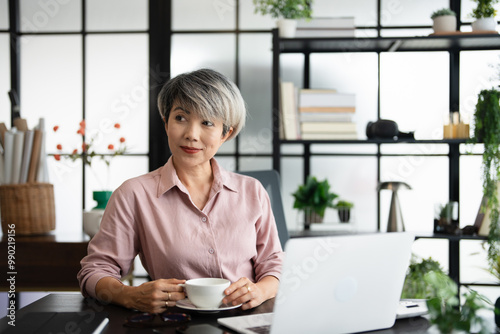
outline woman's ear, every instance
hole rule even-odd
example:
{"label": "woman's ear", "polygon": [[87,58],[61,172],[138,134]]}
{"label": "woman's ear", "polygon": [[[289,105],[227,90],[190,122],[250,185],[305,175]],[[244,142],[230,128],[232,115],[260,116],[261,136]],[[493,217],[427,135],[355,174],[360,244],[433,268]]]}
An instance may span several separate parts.
{"label": "woman's ear", "polygon": [[222,137],[222,140],[225,141],[229,138],[234,130],[233,127],[230,127],[226,134]]}

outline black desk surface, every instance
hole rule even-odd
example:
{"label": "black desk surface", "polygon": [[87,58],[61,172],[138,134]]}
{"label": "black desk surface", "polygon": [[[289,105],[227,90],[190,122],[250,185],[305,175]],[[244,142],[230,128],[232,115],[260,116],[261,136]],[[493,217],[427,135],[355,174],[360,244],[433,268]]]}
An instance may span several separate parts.
{"label": "black desk surface", "polygon": [[[16,321],[22,321],[22,316],[30,312],[106,312],[109,316],[110,322],[102,333],[154,333],[152,329],[142,329],[128,328],[123,326],[124,321],[127,316],[133,313],[133,311],[114,305],[104,305],[91,299],[85,299],[78,293],[55,293],[47,296],[21,309],[16,312]],[[207,323],[217,326],[217,318],[222,317],[258,313],[272,312],[275,300],[271,299],[253,310],[243,311],[240,309],[229,310],[214,314],[203,314],[178,308],[171,308],[172,312],[190,313],[192,319],[191,324]],[[416,318],[397,320],[395,325],[389,329],[377,331],[375,333],[422,333],[426,332],[429,326],[429,322],[423,317],[416,317]],[[0,319],[0,333],[9,327],[8,322],[10,318]],[[158,333],[175,333],[175,328],[159,328]],[[234,332],[227,330],[228,334]]]}

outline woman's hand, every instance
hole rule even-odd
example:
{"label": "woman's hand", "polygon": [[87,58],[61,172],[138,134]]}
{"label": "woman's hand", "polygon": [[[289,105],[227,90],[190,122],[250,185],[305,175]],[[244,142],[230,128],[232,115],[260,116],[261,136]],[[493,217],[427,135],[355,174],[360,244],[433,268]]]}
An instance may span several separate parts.
{"label": "woman's hand", "polygon": [[256,283],[254,283],[249,279],[245,277],[241,278],[237,281],[231,284],[224,292],[226,296],[223,300],[223,303],[234,305],[243,304],[241,308],[245,310],[258,306],[268,299],[273,298],[276,294],[279,286],[279,282],[277,278],[273,276],[266,276]]}
{"label": "woman's hand", "polygon": [[[139,286],[128,286],[122,284],[113,278],[106,277],[98,281],[96,288],[96,292],[99,299],[111,301],[131,309],[136,309],[143,312],[158,313],[165,311],[168,307],[172,307],[176,305],[176,301],[186,298],[183,288],[179,284],[185,283],[185,280],[173,279],[161,279],[144,283]],[[116,283],[121,285],[121,289],[116,289]],[[106,296],[108,298],[102,298]]]}

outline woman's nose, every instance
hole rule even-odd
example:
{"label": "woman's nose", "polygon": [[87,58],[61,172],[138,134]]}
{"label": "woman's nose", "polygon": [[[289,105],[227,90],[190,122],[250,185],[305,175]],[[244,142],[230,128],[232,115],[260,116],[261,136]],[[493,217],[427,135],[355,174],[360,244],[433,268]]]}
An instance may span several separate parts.
{"label": "woman's nose", "polygon": [[185,138],[191,140],[198,140],[199,138],[200,130],[200,126],[196,124],[192,123],[191,123],[187,126],[185,134]]}

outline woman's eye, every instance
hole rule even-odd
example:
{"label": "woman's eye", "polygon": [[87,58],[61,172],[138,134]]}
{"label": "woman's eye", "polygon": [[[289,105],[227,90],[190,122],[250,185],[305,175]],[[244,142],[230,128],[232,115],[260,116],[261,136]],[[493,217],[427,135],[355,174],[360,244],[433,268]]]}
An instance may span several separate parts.
{"label": "woman's eye", "polygon": [[212,122],[208,121],[204,121],[203,124],[206,126],[213,126],[214,124]]}
{"label": "woman's eye", "polygon": [[175,120],[180,121],[184,120],[185,118],[184,117],[180,115],[176,115],[175,118]]}

